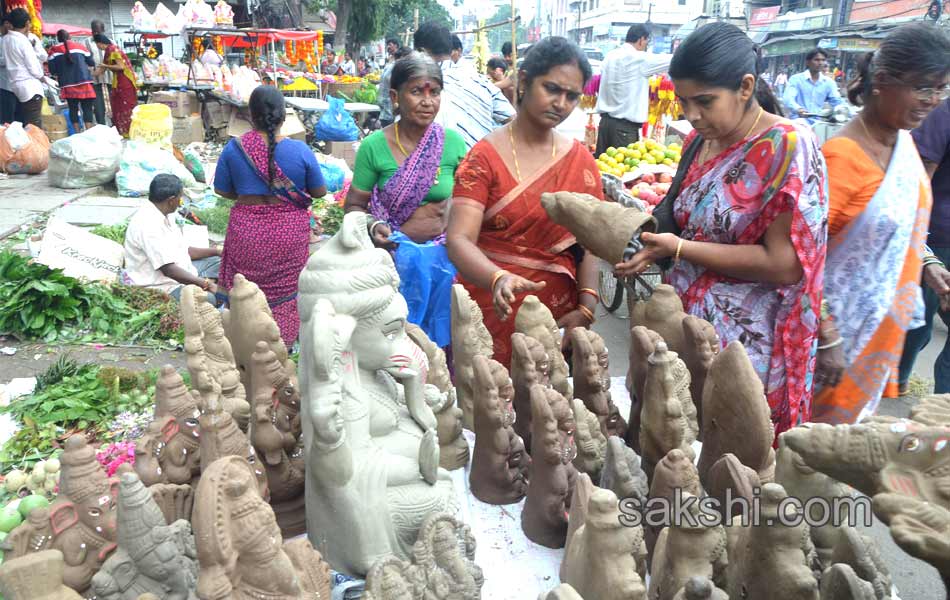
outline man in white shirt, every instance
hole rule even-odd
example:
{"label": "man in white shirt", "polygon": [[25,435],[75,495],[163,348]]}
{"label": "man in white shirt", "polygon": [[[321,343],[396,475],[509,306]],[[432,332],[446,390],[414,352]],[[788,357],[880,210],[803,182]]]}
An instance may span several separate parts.
{"label": "man in white shirt", "polygon": [[672,58],[672,54],[654,54],[646,52],[651,34],[645,25],[634,24],[628,30],[625,44],[609,52],[602,65],[600,85],[596,109],[601,115],[597,141],[596,154],[601,154],[609,147],[622,147],[638,140],[643,123],[648,120],[649,98],[649,77],[666,71]]}
{"label": "man in white shirt", "polygon": [[8,16],[10,31],[0,39],[3,63],[0,67],[5,69],[10,88],[17,98],[16,119],[24,124],[30,124],[41,128],[41,113],[44,90],[42,80],[45,76],[36,46],[36,42],[27,37],[30,31],[31,21],[29,14],[25,9],[17,8],[10,12]]}
{"label": "man in white shirt", "polygon": [[[108,69],[96,69],[93,75],[94,79],[93,83],[96,94],[96,98],[94,111],[96,123],[102,125],[106,125],[106,98],[108,98],[113,76],[112,71]],[[96,66],[102,64],[104,58],[104,54],[91,36],[86,42],[86,47],[90,52]],[[100,34],[105,35],[105,24],[100,20],[93,20],[91,23],[91,30],[93,34]]]}
{"label": "man in white shirt", "polygon": [[[5,66],[0,66],[0,125],[10,123],[14,120],[17,103],[17,99],[11,88]],[[6,35],[10,27],[9,19],[5,17],[0,25],[0,36]],[[3,44],[2,43],[2,37],[0,37],[0,65],[5,65],[2,55]]]}
{"label": "man in white shirt", "polygon": [[196,248],[187,246],[180,228],[174,220],[174,216],[180,205],[183,184],[175,175],[159,174],[151,181],[148,200],[143,200],[142,205],[130,220],[125,239],[125,275],[132,285],[154,288],[164,292],[179,300],[183,285],[196,285],[209,293],[209,300],[213,302],[218,287],[209,278],[217,279],[220,262],[221,250],[214,248]]}
{"label": "man in white shirt", "polygon": [[356,65],[350,52],[345,52],[345,60],[342,66],[342,70],[343,74],[352,76],[356,76]]}
{"label": "man in white shirt", "polygon": [[451,60],[452,43],[451,34],[447,28],[432,22],[422,24],[413,36],[416,50],[425,52],[441,66],[443,78],[440,109],[435,121],[446,128],[455,130],[462,136],[469,150],[489,132],[513,119],[515,110],[499,89],[484,76],[466,68],[461,68]]}

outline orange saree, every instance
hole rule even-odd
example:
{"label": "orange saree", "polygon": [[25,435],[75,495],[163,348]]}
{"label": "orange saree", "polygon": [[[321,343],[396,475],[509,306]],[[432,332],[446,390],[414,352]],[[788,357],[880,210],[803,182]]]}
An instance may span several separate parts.
{"label": "orange saree", "polygon": [[[484,210],[483,222],[477,246],[499,267],[530,280],[546,282],[546,286],[536,294],[557,319],[574,309],[578,302],[576,276],[577,257],[573,251],[577,241],[570,232],[550,220],[539,202],[542,193],[560,191],[583,192],[603,199],[603,191],[595,161],[589,152],[577,140],[569,151],[546,168],[526,178],[520,183],[514,178],[493,146],[483,139],[473,147],[456,172],[453,203],[474,205]],[[514,329],[514,316],[502,322],[495,313],[490,290],[479,288],[459,276],[459,280],[482,310],[485,325],[494,338],[494,359],[509,368],[511,351],[510,339]],[[524,296],[518,298],[513,306],[516,314]]]}

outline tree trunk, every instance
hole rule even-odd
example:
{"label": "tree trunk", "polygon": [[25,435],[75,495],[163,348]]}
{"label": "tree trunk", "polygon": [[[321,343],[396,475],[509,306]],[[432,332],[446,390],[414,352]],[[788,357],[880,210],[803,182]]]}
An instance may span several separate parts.
{"label": "tree trunk", "polygon": [[333,46],[334,52],[337,52],[348,47],[348,29],[350,18],[352,11],[353,0],[338,0],[336,14],[337,20]]}

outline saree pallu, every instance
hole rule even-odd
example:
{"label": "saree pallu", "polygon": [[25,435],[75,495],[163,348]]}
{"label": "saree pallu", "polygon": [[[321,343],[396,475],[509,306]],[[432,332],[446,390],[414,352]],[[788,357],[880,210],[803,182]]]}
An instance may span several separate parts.
{"label": "saree pallu", "polygon": [[910,134],[901,130],[882,183],[864,210],[829,240],[825,280],[825,294],[831,315],[842,338],[847,367],[840,383],[834,388],[821,390],[815,399],[814,420],[833,424],[857,422],[876,412],[881,398],[889,384],[896,386],[896,375],[907,331],[915,326],[914,320],[923,315],[923,300],[919,283],[932,201],[929,182]]}
{"label": "saree pallu", "polygon": [[130,62],[125,54],[114,45],[107,47],[104,60],[106,64],[122,66],[124,71],[113,73],[113,85],[110,91],[110,101],[112,112],[112,123],[123,137],[127,137],[130,128],[132,111],[137,105],[137,81]]}
{"label": "saree pallu", "polygon": [[[457,171],[453,203],[472,204],[484,209],[483,221],[477,244],[486,256],[501,268],[532,281],[545,281],[547,286],[534,294],[550,309],[556,320],[577,307],[576,257],[570,249],[577,242],[567,229],[550,221],[540,202],[541,193],[567,191],[589,194],[603,199],[603,192],[595,162],[589,152],[576,140],[568,153],[519,183],[513,178],[498,153],[490,143],[483,140],[474,146]],[[510,339],[514,331],[514,317],[525,296],[520,294],[512,306],[513,312],[506,321],[501,321],[495,313],[491,290],[483,289],[459,277],[460,281],[482,310],[484,323],[494,339],[494,359],[506,366],[510,367],[511,347]]]}
{"label": "saree pallu", "polygon": [[[667,276],[682,300],[686,312],[711,322],[724,345],[734,341],[741,342],[764,386],[776,435],[809,419],[825,255],[828,210],[824,160],[812,133],[783,121],[764,132],[740,142],[702,165],[694,165],[686,176],[673,208],[683,239],[733,245],[759,245],[765,233],[782,213],[792,213],[791,241],[803,270],[803,278],[792,286],[741,280],[722,275],[682,260]],[[688,147],[694,134],[683,144]]]}

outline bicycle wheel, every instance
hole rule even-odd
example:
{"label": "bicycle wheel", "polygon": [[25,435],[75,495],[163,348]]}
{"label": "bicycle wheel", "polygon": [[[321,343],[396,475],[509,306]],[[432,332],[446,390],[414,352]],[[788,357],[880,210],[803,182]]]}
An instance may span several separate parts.
{"label": "bicycle wheel", "polygon": [[612,267],[602,260],[599,276],[598,289],[601,304],[605,307],[608,312],[613,313],[619,308],[622,303],[623,297],[623,286],[619,279],[614,275]]}

